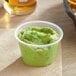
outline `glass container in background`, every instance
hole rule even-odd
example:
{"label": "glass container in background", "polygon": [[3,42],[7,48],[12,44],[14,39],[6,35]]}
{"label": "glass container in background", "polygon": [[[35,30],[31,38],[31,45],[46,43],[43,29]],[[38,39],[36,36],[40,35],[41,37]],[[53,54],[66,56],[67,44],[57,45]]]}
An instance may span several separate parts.
{"label": "glass container in background", "polygon": [[5,9],[9,14],[16,15],[20,15],[29,14],[33,12],[35,10],[36,6],[36,0],[3,0],[3,4]]}

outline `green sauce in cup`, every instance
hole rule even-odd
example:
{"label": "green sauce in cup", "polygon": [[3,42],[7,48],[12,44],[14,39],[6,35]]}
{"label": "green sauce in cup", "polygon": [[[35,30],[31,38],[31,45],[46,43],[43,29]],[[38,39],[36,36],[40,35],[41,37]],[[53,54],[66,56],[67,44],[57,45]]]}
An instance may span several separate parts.
{"label": "green sauce in cup", "polygon": [[[51,63],[52,63],[56,56],[57,51],[58,43],[51,46],[43,47],[38,48],[40,47],[32,47],[28,45],[23,45],[25,44],[20,43],[20,46],[23,60],[25,63],[33,66],[45,66]],[[40,46],[49,44],[54,42],[58,40],[60,36],[53,28],[47,27],[37,27],[33,26],[35,27],[29,27],[22,30],[18,33],[18,36],[20,40],[26,43],[34,45],[40,45]]]}

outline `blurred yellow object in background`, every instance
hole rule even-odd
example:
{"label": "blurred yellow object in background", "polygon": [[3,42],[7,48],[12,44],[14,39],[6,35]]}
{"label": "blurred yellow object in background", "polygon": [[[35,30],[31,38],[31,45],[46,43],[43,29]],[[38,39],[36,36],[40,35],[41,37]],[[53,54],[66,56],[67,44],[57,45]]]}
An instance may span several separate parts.
{"label": "blurred yellow object in background", "polygon": [[68,0],[69,3],[72,10],[75,16],[76,14],[76,0]]}
{"label": "blurred yellow object in background", "polygon": [[35,4],[36,2],[36,0],[9,0],[9,4],[13,6],[30,6]]}
{"label": "blurred yellow object in background", "polygon": [[22,15],[31,13],[35,10],[36,4],[36,0],[4,0],[4,7],[9,14],[18,15]]}
{"label": "blurred yellow object in background", "polygon": [[76,7],[76,0],[68,0],[68,1],[71,6],[72,7]]}

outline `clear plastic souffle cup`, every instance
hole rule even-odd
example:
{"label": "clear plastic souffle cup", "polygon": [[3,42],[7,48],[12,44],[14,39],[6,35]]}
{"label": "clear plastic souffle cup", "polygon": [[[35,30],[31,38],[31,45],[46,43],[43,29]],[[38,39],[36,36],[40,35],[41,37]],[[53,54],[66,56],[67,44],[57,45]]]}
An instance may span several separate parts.
{"label": "clear plastic souffle cup", "polygon": [[[29,21],[31,22],[27,22],[19,26],[15,31],[15,36],[17,40],[19,43],[20,48],[22,56],[22,58],[25,64],[27,64],[33,66],[46,66],[50,64],[55,60],[57,53],[58,45],[61,40],[62,40],[63,36],[63,32],[61,28],[57,25],[53,23],[46,21]],[[31,26],[35,27],[33,26],[42,27],[49,27],[50,29],[50,27],[57,31],[57,32],[60,36],[58,40],[52,43],[48,44],[41,45],[29,44],[20,40],[18,37],[18,33],[25,28],[29,27]]]}

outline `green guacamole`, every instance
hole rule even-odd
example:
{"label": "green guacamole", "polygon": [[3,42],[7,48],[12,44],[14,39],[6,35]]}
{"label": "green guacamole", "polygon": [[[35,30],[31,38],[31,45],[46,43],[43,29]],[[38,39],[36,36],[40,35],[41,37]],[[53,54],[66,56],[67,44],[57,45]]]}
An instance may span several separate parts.
{"label": "green guacamole", "polygon": [[[23,43],[19,43],[22,55],[23,60],[26,64],[34,66],[45,66],[53,62],[55,58],[57,53],[58,43],[54,44],[54,45],[41,48],[42,47],[38,48],[40,47],[34,47],[22,44]],[[54,29],[47,27],[29,27],[27,28],[26,28],[20,31],[18,35],[19,39],[23,41],[24,42],[28,43],[29,44],[34,44],[35,46],[35,44],[39,45],[43,45],[52,43],[59,39],[59,35]]]}
{"label": "green guacamole", "polygon": [[58,40],[59,36],[59,35],[56,31],[51,28],[47,27],[40,27],[42,28],[36,27],[30,27],[28,28],[27,28],[23,30],[20,32],[19,32],[18,36],[20,39],[21,40],[27,43],[32,44],[36,44],[41,45],[53,43],[54,41]]}

